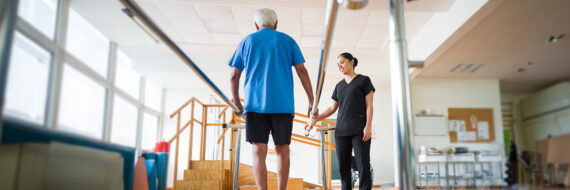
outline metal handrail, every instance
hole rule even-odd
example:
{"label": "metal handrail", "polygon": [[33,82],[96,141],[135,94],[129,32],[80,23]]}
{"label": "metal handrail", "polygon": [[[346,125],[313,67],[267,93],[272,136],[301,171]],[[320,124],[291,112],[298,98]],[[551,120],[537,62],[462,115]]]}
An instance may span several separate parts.
{"label": "metal handrail", "polygon": [[186,54],[152,21],[148,15],[146,15],[134,0],[119,0],[137,19],[141,21],[168,47],[180,58],[181,58],[184,63],[191,68],[198,77],[219,97],[229,106],[236,112],[240,111],[238,107],[228,99],[225,95],[201,69],[191,60],[187,54]]}
{"label": "metal handrail", "polygon": [[[324,82],[326,71],[326,66],[332,40],[334,26],[335,26],[338,9],[339,4],[338,4],[337,0],[328,0],[327,4],[325,25],[323,33],[323,39],[322,43],[320,60],[318,76],[313,104],[312,106],[312,110],[310,118],[310,123],[314,120],[313,116],[317,113],[320,99]],[[311,130],[308,127],[307,130]]]}

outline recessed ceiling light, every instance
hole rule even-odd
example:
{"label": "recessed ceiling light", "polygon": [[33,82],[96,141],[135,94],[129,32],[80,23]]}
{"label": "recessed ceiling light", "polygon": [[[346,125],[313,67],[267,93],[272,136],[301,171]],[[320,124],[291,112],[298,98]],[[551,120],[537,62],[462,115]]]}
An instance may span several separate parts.
{"label": "recessed ceiling light", "polygon": [[552,43],[556,43],[557,42],[565,36],[564,34],[560,34],[558,35],[552,35],[548,37],[548,42]]}

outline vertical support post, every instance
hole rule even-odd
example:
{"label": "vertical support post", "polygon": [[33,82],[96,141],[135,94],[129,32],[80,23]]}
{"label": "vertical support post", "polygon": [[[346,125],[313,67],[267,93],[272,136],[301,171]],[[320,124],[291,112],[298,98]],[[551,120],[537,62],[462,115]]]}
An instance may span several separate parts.
{"label": "vertical support post", "polygon": [[203,145],[205,140],[204,131],[206,128],[207,120],[205,116],[206,116],[206,110],[207,110],[205,105],[202,105],[202,122],[200,142],[200,156],[199,160],[203,161],[205,157],[204,152],[204,147]]}
{"label": "vertical support post", "polygon": [[[233,129],[229,128],[228,130],[232,130],[230,132],[231,136],[230,145],[230,152],[235,152],[236,146],[236,140],[237,134],[236,136],[237,130],[238,129]],[[235,154],[230,153],[230,168],[232,174],[235,170]],[[232,179],[233,181],[237,181],[237,177],[236,179],[235,176],[232,175]],[[232,113],[232,118],[235,117]]]}
{"label": "vertical support post", "polygon": [[327,162],[325,151],[326,148],[325,143],[325,137],[327,133],[327,131],[322,131],[321,134],[321,151],[322,169],[322,180],[323,190],[327,190],[328,189],[327,172],[326,167],[327,169],[326,160]]}
{"label": "vertical support post", "polygon": [[332,154],[332,132],[328,132],[325,134],[327,134],[326,138],[328,143],[326,151],[327,159],[327,185],[328,187],[332,187],[332,160],[331,162]]}
{"label": "vertical support post", "polygon": [[195,102],[193,99],[191,102],[191,112],[190,123],[189,142],[188,159],[188,169],[191,169],[192,155],[193,139],[193,135],[194,117],[194,110]]}
{"label": "vertical support post", "polygon": [[239,168],[240,158],[241,140],[241,133],[242,129],[238,127],[237,132],[237,145],[235,153],[235,162],[234,167],[235,167],[234,171],[234,175],[233,180],[234,178],[233,185],[233,190],[238,190],[238,184]]}
{"label": "vertical support post", "polygon": [[411,127],[412,123],[411,116],[410,92],[408,70],[407,47],[405,38],[403,8],[403,0],[389,0],[390,4],[390,34],[391,38],[390,49],[391,88],[392,102],[392,108],[394,132],[396,137],[396,146],[397,154],[396,163],[396,171],[400,189],[414,189],[415,185],[414,158],[413,145],[411,133]]}
{"label": "vertical support post", "polygon": [[176,190],[176,186],[178,165],[178,161],[179,145],[179,139],[180,125],[181,115],[179,111],[177,114],[177,126],[176,135],[177,133],[176,140],[175,158],[174,169],[173,187],[173,190]]}
{"label": "vertical support post", "polygon": [[202,144],[202,151],[203,151],[201,160],[207,160],[205,159],[206,153],[207,138],[208,120],[208,106],[204,106],[204,111],[203,134],[204,137],[203,138],[204,140]]}
{"label": "vertical support post", "polygon": [[[220,157],[221,163],[221,167],[223,171],[224,168],[224,160],[225,150],[224,152],[225,146],[225,135],[222,139],[221,144],[221,159]],[[222,123],[226,124],[226,112],[224,112],[223,115],[223,119]],[[224,128],[223,130],[225,133],[226,128]]]}
{"label": "vertical support post", "polygon": [[[9,67],[9,63],[13,38],[14,30],[15,23],[17,18],[18,4],[18,0],[4,0],[0,2],[0,42],[2,42],[0,45],[0,118],[4,117],[3,116],[3,112],[5,103],[5,93],[7,82],[7,76]],[[0,140],[2,137],[2,124],[0,121]]]}

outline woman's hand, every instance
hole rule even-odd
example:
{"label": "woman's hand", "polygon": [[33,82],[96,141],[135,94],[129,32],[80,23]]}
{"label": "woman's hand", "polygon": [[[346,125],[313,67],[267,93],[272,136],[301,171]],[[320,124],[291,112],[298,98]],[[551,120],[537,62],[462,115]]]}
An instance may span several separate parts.
{"label": "woman's hand", "polygon": [[364,129],[363,132],[364,134],[362,140],[366,142],[367,141],[371,139],[372,131],[371,126],[367,125]]}
{"label": "woman's hand", "polygon": [[309,119],[311,120],[305,125],[304,129],[307,131],[311,130],[318,120],[316,119],[319,117],[318,110],[311,116],[313,117],[310,117],[314,119]]}

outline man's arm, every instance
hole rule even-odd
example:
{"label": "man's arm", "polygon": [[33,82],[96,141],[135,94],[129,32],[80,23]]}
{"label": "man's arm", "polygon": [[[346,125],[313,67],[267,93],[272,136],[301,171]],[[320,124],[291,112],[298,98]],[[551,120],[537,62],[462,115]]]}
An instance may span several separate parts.
{"label": "man's arm", "polygon": [[238,68],[233,68],[233,70],[231,74],[231,80],[230,78],[232,94],[233,98],[232,100],[233,102],[240,110],[239,112],[235,112],[236,115],[241,116],[241,115],[243,112],[243,107],[242,107],[239,95],[239,83],[241,75],[241,70],[237,69]]}
{"label": "man's arm", "polygon": [[308,112],[309,117],[311,115],[312,107],[314,99],[312,88],[312,85],[310,79],[308,75],[308,72],[304,66],[304,63],[301,63],[297,65],[296,64],[295,68],[304,89],[307,95],[309,102],[309,108]]}

